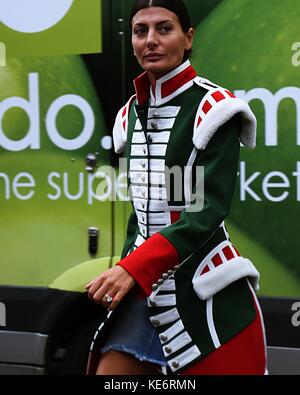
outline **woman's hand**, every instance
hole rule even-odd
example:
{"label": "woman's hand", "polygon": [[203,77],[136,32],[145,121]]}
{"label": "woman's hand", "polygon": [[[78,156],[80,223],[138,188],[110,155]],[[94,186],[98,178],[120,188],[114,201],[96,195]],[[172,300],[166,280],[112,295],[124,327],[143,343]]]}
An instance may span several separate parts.
{"label": "woman's hand", "polygon": [[[114,310],[117,305],[135,284],[135,281],[131,275],[124,269],[120,266],[117,265],[112,268],[107,270],[100,275],[95,278],[89,283],[85,287],[88,293],[88,297],[93,300],[97,303],[100,303],[106,307],[109,307],[109,310]],[[108,296],[112,298],[112,301],[107,301]]]}

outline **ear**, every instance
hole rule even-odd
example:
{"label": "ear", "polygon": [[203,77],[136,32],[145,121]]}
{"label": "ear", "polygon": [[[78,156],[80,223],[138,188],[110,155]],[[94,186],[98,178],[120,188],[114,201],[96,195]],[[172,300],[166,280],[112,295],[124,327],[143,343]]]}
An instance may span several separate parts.
{"label": "ear", "polygon": [[185,50],[190,50],[192,48],[194,35],[195,31],[194,28],[191,27],[186,34],[186,41]]}

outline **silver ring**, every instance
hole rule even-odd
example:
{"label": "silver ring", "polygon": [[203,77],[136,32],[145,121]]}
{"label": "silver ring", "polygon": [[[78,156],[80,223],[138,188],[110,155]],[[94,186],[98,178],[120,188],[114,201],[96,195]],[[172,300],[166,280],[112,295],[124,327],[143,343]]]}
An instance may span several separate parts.
{"label": "silver ring", "polygon": [[105,294],[106,301],[107,303],[111,303],[113,299],[112,297],[107,294]]}

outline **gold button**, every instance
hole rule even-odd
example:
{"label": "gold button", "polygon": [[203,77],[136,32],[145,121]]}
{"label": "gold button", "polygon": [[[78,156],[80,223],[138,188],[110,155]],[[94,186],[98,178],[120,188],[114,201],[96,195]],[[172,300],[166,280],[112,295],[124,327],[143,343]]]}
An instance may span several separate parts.
{"label": "gold button", "polygon": [[165,280],[169,278],[167,277],[169,277],[167,273],[163,273],[162,278],[163,279]]}
{"label": "gold button", "polygon": [[158,279],[157,283],[158,285],[162,285],[164,281],[164,280],[160,278],[161,279]]}
{"label": "gold button", "polygon": [[158,285],[159,284],[155,283],[153,284],[152,285],[152,291],[156,291],[158,289]]}

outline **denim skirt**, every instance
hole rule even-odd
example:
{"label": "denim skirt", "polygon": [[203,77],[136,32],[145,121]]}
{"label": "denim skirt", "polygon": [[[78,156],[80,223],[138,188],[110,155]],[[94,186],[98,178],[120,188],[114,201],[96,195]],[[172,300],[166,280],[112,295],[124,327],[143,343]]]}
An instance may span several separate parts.
{"label": "denim skirt", "polygon": [[139,299],[131,292],[126,299],[125,305],[121,306],[122,300],[119,307],[121,310],[108,335],[104,346],[100,350],[101,354],[110,350],[121,351],[132,355],[141,361],[146,361],[163,366],[167,366],[167,362],[164,356],[158,334],[149,319],[147,299]]}

